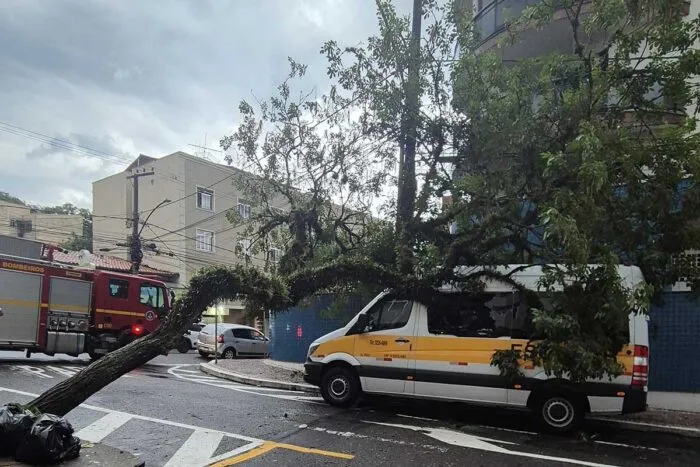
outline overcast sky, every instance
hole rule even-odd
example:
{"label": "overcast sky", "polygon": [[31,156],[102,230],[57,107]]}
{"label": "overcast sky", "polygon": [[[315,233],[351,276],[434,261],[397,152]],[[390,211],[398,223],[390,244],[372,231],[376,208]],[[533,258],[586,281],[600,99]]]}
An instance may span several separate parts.
{"label": "overcast sky", "polygon": [[[322,88],[327,84],[324,59],[318,52],[324,40],[335,39],[342,45],[355,45],[377,31],[374,0],[0,0],[0,150],[0,189],[33,203],[51,205],[67,202],[91,208],[91,182],[122,170],[139,152],[158,157],[180,150],[193,153],[192,143],[202,145],[207,134],[207,146],[218,147],[218,140],[235,126],[238,102],[243,98],[266,97],[288,71],[288,55],[309,66],[310,81]],[[69,141],[88,150],[52,146],[43,142],[48,138]],[[409,0],[397,0],[399,11],[410,12]]]}

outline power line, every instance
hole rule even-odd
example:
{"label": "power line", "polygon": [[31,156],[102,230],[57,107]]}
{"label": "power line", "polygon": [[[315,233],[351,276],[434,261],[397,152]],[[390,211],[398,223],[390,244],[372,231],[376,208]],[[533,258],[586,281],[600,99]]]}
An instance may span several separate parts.
{"label": "power line", "polygon": [[56,138],[37,132],[24,128],[4,122],[0,122],[0,131],[20,136],[45,143],[55,147],[79,154],[91,157],[96,157],[111,162],[117,163],[121,165],[128,165],[130,162],[119,156],[102,151],[77,144],[69,141]]}

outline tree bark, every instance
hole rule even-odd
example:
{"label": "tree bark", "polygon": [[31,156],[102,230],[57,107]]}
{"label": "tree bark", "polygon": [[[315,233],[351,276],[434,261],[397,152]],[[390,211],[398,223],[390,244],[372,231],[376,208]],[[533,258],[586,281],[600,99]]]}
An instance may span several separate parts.
{"label": "tree bark", "polygon": [[401,137],[404,144],[400,178],[401,182],[397,200],[397,224],[399,259],[399,270],[404,273],[411,273],[413,269],[412,250],[407,230],[409,223],[413,220],[417,187],[415,165],[420,89],[420,47],[422,12],[422,0],[413,0],[412,28],[409,47],[408,77],[405,89],[405,125],[403,129],[405,133]]}
{"label": "tree bark", "polygon": [[244,296],[252,303],[280,307],[288,303],[285,285],[255,269],[242,266],[237,266],[233,268],[216,267],[205,270],[190,281],[190,286],[187,292],[175,305],[156,331],[104,356],[73,376],[46,391],[27,405],[30,409],[62,416],[74,409],[92,395],[123,375],[173,348],[179,341],[190,324],[198,319],[206,308],[221,299],[232,299]]}
{"label": "tree bark", "polygon": [[167,350],[171,340],[170,333],[161,327],[152,334],[148,335],[104,356],[76,374],[48,390],[27,405],[33,410],[63,416],[78,406],[93,394],[100,390],[126,373],[144,364]]}

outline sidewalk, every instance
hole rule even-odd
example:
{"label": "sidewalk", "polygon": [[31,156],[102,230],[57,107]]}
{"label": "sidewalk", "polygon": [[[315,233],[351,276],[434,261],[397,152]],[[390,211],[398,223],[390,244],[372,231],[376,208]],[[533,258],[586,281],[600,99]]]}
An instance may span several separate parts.
{"label": "sidewalk", "polygon": [[[91,443],[82,441],[82,446],[79,457],[75,459],[57,464],[50,464],[65,467],[104,466],[115,467],[142,467],[146,464],[135,456],[129,453],[98,443]],[[0,457],[0,467],[17,467],[30,465],[14,461],[11,457]]]}
{"label": "sidewalk", "polygon": [[[648,411],[627,415],[593,416],[587,418],[593,422],[638,431],[655,431],[700,438],[700,394],[650,392],[648,398]],[[217,366],[212,362],[200,364],[200,370],[211,375],[245,384],[257,386],[301,391],[319,394],[319,388],[303,383],[303,364],[264,360],[220,360]]]}
{"label": "sidewalk", "polygon": [[647,403],[650,408],[675,411],[691,412],[700,413],[700,393],[657,392],[653,391],[648,393],[648,399]]}

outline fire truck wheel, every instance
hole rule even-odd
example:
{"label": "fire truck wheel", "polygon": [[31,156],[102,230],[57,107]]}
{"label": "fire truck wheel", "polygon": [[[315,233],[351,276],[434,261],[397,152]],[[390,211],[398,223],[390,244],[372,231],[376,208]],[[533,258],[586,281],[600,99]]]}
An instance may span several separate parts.
{"label": "fire truck wheel", "polygon": [[227,348],[223,353],[223,358],[226,359],[233,359],[236,357],[236,353],[235,349],[231,348]]}

